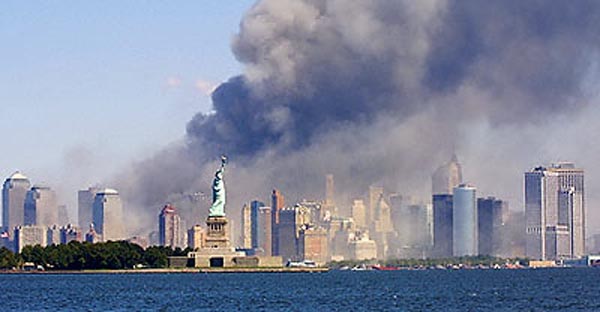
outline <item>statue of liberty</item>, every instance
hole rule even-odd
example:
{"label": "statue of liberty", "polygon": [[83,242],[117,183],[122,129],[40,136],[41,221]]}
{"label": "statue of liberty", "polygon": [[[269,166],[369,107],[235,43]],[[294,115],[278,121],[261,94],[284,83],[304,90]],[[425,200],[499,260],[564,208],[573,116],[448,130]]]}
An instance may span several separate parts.
{"label": "statue of liberty", "polygon": [[225,212],[224,210],[226,202],[226,195],[224,182],[223,177],[225,166],[227,162],[227,158],[224,154],[221,158],[221,166],[217,172],[215,173],[215,177],[213,181],[212,191],[213,193],[213,202],[210,208],[209,213],[209,217],[225,217]]}

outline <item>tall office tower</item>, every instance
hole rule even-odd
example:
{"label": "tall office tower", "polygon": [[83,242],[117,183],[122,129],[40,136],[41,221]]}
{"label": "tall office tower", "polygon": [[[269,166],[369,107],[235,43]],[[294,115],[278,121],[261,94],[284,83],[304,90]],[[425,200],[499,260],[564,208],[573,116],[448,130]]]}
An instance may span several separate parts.
{"label": "tall office tower", "polygon": [[529,172],[525,173],[525,199],[526,221],[526,256],[532,259],[553,260],[564,258],[575,258],[583,256],[585,252],[585,216],[584,193],[584,171],[575,167],[573,163],[559,163],[553,164],[550,168],[538,167]]}
{"label": "tall office tower", "polygon": [[508,202],[492,197],[487,198],[479,198],[477,202],[478,228],[478,251],[480,255],[500,256],[503,249],[503,229],[508,217]]}
{"label": "tall office tower", "polygon": [[259,207],[258,217],[257,228],[258,229],[257,238],[259,253],[262,253],[262,255],[269,256],[273,255],[273,250],[272,252],[274,237],[273,239],[272,220],[272,212],[271,207]]}
{"label": "tall office tower", "polygon": [[265,207],[264,203],[259,201],[255,200],[250,203],[250,214],[251,234],[250,232],[251,238],[251,248],[255,249],[259,248],[259,234],[258,234],[260,230],[259,225],[259,217],[260,213],[259,212],[261,207]]}
{"label": "tall office tower", "polygon": [[372,227],[375,220],[375,218],[376,210],[379,204],[381,198],[383,198],[383,194],[384,192],[383,187],[371,186],[369,188],[369,205],[366,216],[366,222],[368,227]]}
{"label": "tall office tower", "polygon": [[118,192],[113,189],[104,189],[97,192],[94,200],[93,209],[93,222],[96,231],[101,237],[102,241],[116,241],[125,239],[122,211],[123,210],[121,200]]}
{"label": "tall office tower", "polygon": [[363,200],[354,200],[351,209],[351,214],[356,226],[356,227],[364,229],[367,228],[366,217],[366,213],[367,213],[365,205]]}
{"label": "tall office tower", "polygon": [[271,197],[272,201],[271,210],[272,208],[271,216],[272,220],[271,224],[272,238],[272,245],[271,252],[272,250],[272,255],[276,256],[280,255],[279,251],[278,234],[278,225],[280,221],[280,211],[285,207],[285,202],[283,194],[278,190],[274,189]]}
{"label": "tall office tower", "polygon": [[400,231],[404,220],[403,214],[404,216],[403,208],[404,208],[402,195],[396,194],[390,194],[388,198],[390,206],[390,210],[391,220],[393,226],[396,231]]}
{"label": "tall office tower", "polygon": [[173,248],[177,247],[181,247],[180,243],[181,241],[180,234],[181,230],[180,228],[181,222],[180,217],[175,207],[170,204],[166,204],[162,209],[159,215],[159,246],[168,246]]}
{"label": "tall office tower", "polygon": [[298,260],[298,234],[299,228],[297,222],[297,208],[284,208],[279,211],[280,214],[277,235],[278,248],[279,256],[281,256],[284,261],[291,260]]}
{"label": "tall office tower", "polygon": [[333,174],[328,174],[326,175],[325,196],[325,206],[330,207],[334,207],[335,205],[335,199],[334,201],[335,193],[334,182],[334,178]]}
{"label": "tall office tower", "polygon": [[433,252],[434,256],[440,258],[451,257],[453,253],[453,195],[447,194],[438,194],[433,196]]}
{"label": "tall office tower", "polygon": [[242,216],[242,231],[241,235],[242,241],[242,248],[251,249],[252,247],[252,227],[251,210],[251,206],[245,203],[241,210]]}
{"label": "tall office tower", "polygon": [[453,188],[457,186],[462,183],[462,170],[461,166],[458,162],[456,155],[453,155],[449,162],[441,166],[433,173],[432,178],[432,195],[445,194],[453,194]]}
{"label": "tall office tower", "polygon": [[373,224],[372,225],[375,232],[394,232],[391,216],[391,210],[389,205],[386,201],[382,193],[379,198],[375,207],[373,221],[372,219]]}
{"label": "tall office tower", "polygon": [[478,255],[478,232],[477,223],[476,188],[466,184],[461,184],[454,188],[453,201],[453,257]]}
{"label": "tall office tower", "polygon": [[204,247],[205,236],[205,232],[201,225],[195,225],[190,229],[188,231],[188,247],[192,249],[193,250],[199,249]]}
{"label": "tall office tower", "polygon": [[4,230],[11,233],[15,226],[22,225],[24,224],[24,206],[26,195],[31,186],[27,177],[17,171],[5,180],[3,187],[2,205],[2,223]]}
{"label": "tall office tower", "polygon": [[78,191],[78,225],[83,228],[84,227],[88,227],[93,221],[93,211],[94,199],[97,192],[101,191],[101,189],[94,187],[90,187],[86,190],[82,190]]}
{"label": "tall office tower", "polygon": [[40,245],[44,248],[47,244],[47,227],[43,226],[31,225],[22,226],[24,225],[20,225],[14,228],[14,248],[15,252],[21,252],[24,246],[31,246]]}
{"label": "tall office tower", "polygon": [[43,225],[48,226],[58,224],[58,209],[55,192],[48,187],[42,186],[34,186],[27,192],[24,207],[24,225]]}
{"label": "tall office tower", "polygon": [[337,207],[335,203],[335,195],[334,178],[333,174],[327,174],[325,181],[325,199],[323,203],[323,206],[321,210],[321,219],[325,219],[329,217],[336,216],[338,215]]}

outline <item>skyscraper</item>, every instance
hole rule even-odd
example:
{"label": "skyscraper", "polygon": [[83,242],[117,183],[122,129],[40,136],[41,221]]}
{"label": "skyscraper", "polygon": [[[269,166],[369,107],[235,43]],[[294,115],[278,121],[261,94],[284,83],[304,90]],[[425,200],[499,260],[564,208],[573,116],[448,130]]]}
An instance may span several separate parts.
{"label": "skyscraper", "polygon": [[242,231],[241,235],[242,241],[242,248],[251,249],[252,247],[252,225],[251,210],[251,206],[247,204],[244,204],[241,211],[242,223]]}
{"label": "skyscraper", "polygon": [[272,209],[269,207],[259,207],[257,227],[258,231],[257,238],[258,247],[259,251],[262,250],[262,255],[269,256],[273,255],[273,250],[272,252],[274,237],[273,239],[272,220]]}
{"label": "skyscraper", "polygon": [[525,173],[525,198],[526,220],[526,255],[531,259],[553,260],[565,258],[575,258],[583,256],[585,252],[585,217],[584,194],[584,171],[575,167],[574,163],[557,163],[548,168],[538,167],[529,172]]}
{"label": "skyscraper", "polygon": [[298,211],[295,207],[290,207],[288,208],[284,208],[279,211],[280,214],[276,240],[278,243],[277,249],[279,253],[276,255],[282,256],[284,261],[291,260],[298,260],[298,232],[299,228],[297,223]]}
{"label": "skyscraper", "polygon": [[94,199],[97,192],[102,190],[95,187],[90,187],[86,190],[82,190],[78,191],[78,225],[82,228],[88,228],[93,221],[93,211]]}
{"label": "skyscraper", "polygon": [[466,184],[461,184],[454,188],[453,201],[453,256],[457,257],[462,256],[472,256],[478,254],[478,241],[477,237],[478,233],[477,223],[476,188]]}
{"label": "skyscraper", "polygon": [[24,224],[24,206],[26,195],[31,186],[28,178],[19,172],[17,171],[5,180],[3,187],[3,194],[2,198],[3,202],[2,210],[2,222],[4,230],[11,233],[15,226],[22,225]]}
{"label": "skyscraper", "polygon": [[366,222],[368,227],[372,227],[374,222],[376,219],[376,211],[383,196],[384,191],[383,187],[371,186],[369,188],[369,205],[366,216]]}
{"label": "skyscraper", "polygon": [[265,207],[264,203],[257,200],[255,200],[250,203],[250,213],[251,231],[250,236],[251,234],[251,248],[255,249],[259,248],[259,234],[260,229],[259,224],[260,208]]}
{"label": "skyscraper", "polygon": [[328,207],[333,207],[335,206],[335,202],[334,198],[335,194],[334,182],[334,178],[333,174],[328,174],[326,175],[325,196],[325,206]]}
{"label": "skyscraper", "polygon": [[93,221],[95,230],[101,237],[102,241],[115,241],[125,239],[124,228],[122,214],[122,203],[118,192],[113,189],[104,189],[96,192],[93,208]]}
{"label": "skyscraper", "polygon": [[272,210],[271,214],[272,222],[271,226],[272,236],[272,255],[276,256],[280,255],[279,251],[278,234],[278,226],[280,222],[280,211],[285,207],[285,202],[283,194],[278,190],[274,189],[271,196],[272,202],[271,208]]}
{"label": "skyscraper", "polygon": [[453,195],[447,194],[438,194],[433,196],[433,233],[434,255],[436,257],[451,257],[453,253]]}
{"label": "skyscraper", "polygon": [[351,214],[356,226],[363,229],[367,228],[366,217],[366,213],[367,213],[365,205],[363,200],[354,200],[351,209]]}
{"label": "skyscraper", "polygon": [[462,183],[462,170],[461,166],[458,162],[456,155],[453,155],[449,162],[441,166],[436,170],[432,176],[432,195],[445,194],[453,194],[453,188],[457,186]]}
{"label": "skyscraper", "polygon": [[499,256],[502,250],[503,234],[502,230],[507,218],[508,210],[507,202],[493,197],[486,198],[479,198],[477,202],[478,228],[478,251],[480,255]]}
{"label": "skyscraper", "polygon": [[166,204],[162,209],[159,215],[159,246],[168,246],[173,248],[177,247],[181,247],[181,236],[180,238],[181,230],[180,225],[181,222],[180,217],[175,207],[170,204]]}
{"label": "skyscraper", "polygon": [[49,226],[58,224],[58,208],[56,200],[56,195],[54,191],[48,187],[42,186],[34,186],[27,192],[24,207],[24,225],[42,225]]}
{"label": "skyscraper", "polygon": [[333,174],[327,174],[325,178],[325,199],[323,203],[323,208],[321,212],[322,214],[321,218],[325,218],[338,215],[337,207],[335,203],[335,193],[334,178]]}

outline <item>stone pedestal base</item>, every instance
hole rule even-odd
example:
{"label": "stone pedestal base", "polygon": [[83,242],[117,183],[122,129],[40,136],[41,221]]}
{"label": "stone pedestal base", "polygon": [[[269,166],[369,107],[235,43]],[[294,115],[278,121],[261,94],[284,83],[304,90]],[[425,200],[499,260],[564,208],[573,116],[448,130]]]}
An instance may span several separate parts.
{"label": "stone pedestal base", "polygon": [[205,247],[210,249],[213,248],[224,248],[226,249],[230,247],[229,234],[228,221],[226,217],[208,217],[206,222],[207,226],[207,231],[205,241]]}

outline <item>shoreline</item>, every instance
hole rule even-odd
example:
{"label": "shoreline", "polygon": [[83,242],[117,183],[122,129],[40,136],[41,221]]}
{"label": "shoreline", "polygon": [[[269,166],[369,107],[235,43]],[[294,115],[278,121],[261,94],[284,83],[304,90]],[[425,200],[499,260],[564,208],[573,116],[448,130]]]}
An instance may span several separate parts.
{"label": "shoreline", "polygon": [[16,270],[12,270],[0,271],[0,275],[4,274],[8,275],[13,274],[48,274],[52,275],[83,274],[177,274],[212,273],[324,273],[331,270],[328,268],[159,268],[155,269],[125,269],[107,270],[103,269],[97,270],[48,270],[42,271],[34,270],[30,271]]}

